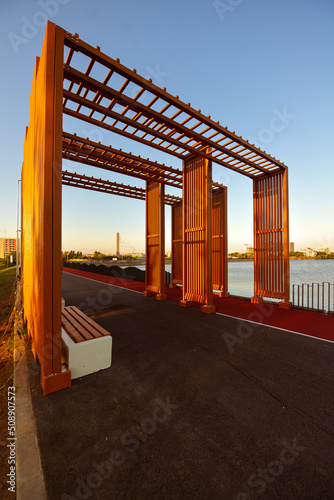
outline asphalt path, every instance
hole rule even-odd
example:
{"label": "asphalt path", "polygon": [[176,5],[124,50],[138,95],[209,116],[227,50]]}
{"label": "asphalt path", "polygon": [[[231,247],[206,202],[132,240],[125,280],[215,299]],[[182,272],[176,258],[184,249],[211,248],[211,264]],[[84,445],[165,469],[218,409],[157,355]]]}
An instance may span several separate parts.
{"label": "asphalt path", "polygon": [[220,499],[334,499],[334,377],[333,372],[334,344],[219,315],[205,315],[195,308],[180,308],[177,303],[146,298],[139,293],[73,275],[63,273],[63,295],[67,305],[76,305],[112,334],[113,342],[113,362],[111,368],[73,381],[71,388],[43,397],[39,381],[39,369],[30,356],[30,382],[43,468],[49,499]]}

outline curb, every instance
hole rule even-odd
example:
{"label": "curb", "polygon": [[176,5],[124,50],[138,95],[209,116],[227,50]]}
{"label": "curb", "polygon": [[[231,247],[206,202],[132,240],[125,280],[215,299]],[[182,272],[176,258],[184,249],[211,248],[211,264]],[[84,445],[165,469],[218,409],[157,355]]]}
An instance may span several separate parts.
{"label": "curb", "polygon": [[40,500],[45,500],[47,499],[38,443],[36,429],[35,419],[32,408],[30,387],[29,383],[26,350],[27,348],[25,338],[20,339],[17,334],[17,323],[15,326],[15,349],[14,358],[16,362],[16,368],[14,376],[14,387],[21,386],[16,395],[16,493],[17,500],[25,500],[29,499]]}

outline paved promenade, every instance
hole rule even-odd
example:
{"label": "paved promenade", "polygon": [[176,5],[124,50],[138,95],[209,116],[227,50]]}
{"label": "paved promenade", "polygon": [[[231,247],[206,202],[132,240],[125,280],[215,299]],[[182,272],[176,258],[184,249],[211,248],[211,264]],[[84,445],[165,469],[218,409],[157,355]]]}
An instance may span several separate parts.
{"label": "paved promenade", "polygon": [[205,315],[195,308],[184,309],[170,301],[160,302],[152,298],[145,298],[137,292],[63,273],[63,295],[67,305],[76,305],[111,333],[113,338],[113,363],[110,369],[73,381],[72,388],[43,397],[39,381],[39,371],[30,356],[29,370],[33,404],[48,498],[52,500],[87,499],[234,499],[243,500],[257,498],[272,499],[332,499],[334,495],[334,344],[221,315]]}

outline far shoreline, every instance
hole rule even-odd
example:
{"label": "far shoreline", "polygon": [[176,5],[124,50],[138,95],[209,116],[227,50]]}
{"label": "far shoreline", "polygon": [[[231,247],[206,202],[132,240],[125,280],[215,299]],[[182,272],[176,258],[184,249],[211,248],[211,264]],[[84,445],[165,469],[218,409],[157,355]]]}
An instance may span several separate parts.
{"label": "far shoreline", "polygon": [[[146,265],[146,259],[130,260],[116,260],[118,261],[110,260],[105,260],[83,259],[74,259],[66,261],[63,262],[81,263],[92,264],[97,266],[100,265],[104,265],[108,267],[114,266],[125,267],[131,267],[139,265]],[[234,263],[243,262],[254,262],[254,258],[229,258],[228,262]],[[290,257],[290,261],[295,260],[307,261],[324,260],[334,260],[334,259],[319,259],[308,257]],[[165,265],[173,262],[170,260],[165,260]]]}

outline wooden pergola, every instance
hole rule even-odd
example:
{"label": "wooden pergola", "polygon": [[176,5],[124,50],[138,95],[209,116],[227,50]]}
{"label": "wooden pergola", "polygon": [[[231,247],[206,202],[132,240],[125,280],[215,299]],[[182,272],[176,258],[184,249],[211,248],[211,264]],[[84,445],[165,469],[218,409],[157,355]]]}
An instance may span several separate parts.
{"label": "wooden pergola", "polygon": [[[68,386],[68,372],[64,371],[61,361],[61,184],[144,200],[146,204],[146,280],[145,295],[155,295],[160,300],[165,300],[164,265],[164,205],[172,205],[172,284],[182,284],[183,296],[180,305],[186,307],[195,302],[201,303],[202,312],[214,313],[213,290],[219,290],[221,296],[228,296],[227,275],[227,188],[214,182],[212,178],[212,162],[248,177],[253,180],[254,220],[254,302],[262,301],[264,297],[281,299],[280,307],[289,307],[289,230],[288,207],[288,169],[284,164],[192,107],[120,63],[119,59],[114,59],[57,26],[48,22],[41,57],[36,59],[31,93],[29,126],[26,131],[22,175],[22,295],[24,314],[32,340],[33,349],[42,366],[42,384],[46,393]],[[172,167],[63,131],[63,114],[120,135],[169,154],[182,161],[182,169]],[[61,170],[63,159],[138,178],[146,182],[146,189]],[[165,185],[180,188],[180,197],[165,194]]]}

